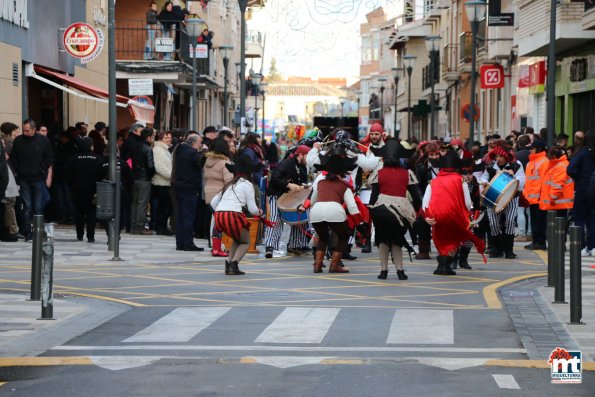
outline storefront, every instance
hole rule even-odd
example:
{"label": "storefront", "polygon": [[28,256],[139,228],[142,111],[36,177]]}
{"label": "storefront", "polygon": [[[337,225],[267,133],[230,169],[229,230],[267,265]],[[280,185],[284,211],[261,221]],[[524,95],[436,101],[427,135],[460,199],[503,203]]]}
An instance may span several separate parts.
{"label": "storefront", "polygon": [[558,131],[562,131],[572,137],[577,130],[585,131],[595,128],[595,57],[594,50],[592,48],[590,52],[580,53],[563,59],[559,68],[560,72],[557,77],[556,94],[558,99],[557,104],[557,123]]}

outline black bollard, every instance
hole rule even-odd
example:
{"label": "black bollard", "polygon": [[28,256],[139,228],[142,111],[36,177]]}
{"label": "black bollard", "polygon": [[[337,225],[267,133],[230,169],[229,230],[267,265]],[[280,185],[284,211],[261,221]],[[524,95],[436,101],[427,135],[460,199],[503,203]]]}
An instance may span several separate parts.
{"label": "black bollard", "polygon": [[121,212],[121,171],[119,165],[116,169],[115,194],[114,212],[115,216],[114,217],[113,250],[114,254],[111,261],[122,261],[119,255],[120,247],[120,241],[121,219],[120,220]]}
{"label": "black bollard", "polygon": [[40,300],[41,267],[42,247],[43,217],[43,215],[33,215],[32,242],[32,262],[31,275],[30,296],[30,300],[35,301]]}
{"label": "black bollard", "polygon": [[44,224],[44,231],[42,249],[42,261],[41,284],[41,301],[42,305],[41,310],[41,316],[40,320],[54,320],[53,313],[53,274],[54,252],[54,226],[52,223]]}
{"label": "black bollard", "polygon": [[554,231],[554,227],[556,211],[550,210],[547,213],[547,228],[546,232],[547,236],[547,245],[548,249],[547,252],[548,268],[547,287],[554,287],[554,249],[553,251],[554,245],[553,241]]}
{"label": "black bollard", "polygon": [[582,285],[581,262],[581,252],[582,238],[581,227],[577,226],[572,226],[570,229],[570,324],[576,324],[574,325],[585,324],[581,322],[582,314]]}
{"label": "black bollard", "polygon": [[555,275],[554,279],[555,285],[555,299],[554,303],[566,303],[565,300],[565,241],[566,229],[565,227],[566,219],[562,217],[555,217],[554,236],[554,242],[555,246],[554,259],[554,271]]}

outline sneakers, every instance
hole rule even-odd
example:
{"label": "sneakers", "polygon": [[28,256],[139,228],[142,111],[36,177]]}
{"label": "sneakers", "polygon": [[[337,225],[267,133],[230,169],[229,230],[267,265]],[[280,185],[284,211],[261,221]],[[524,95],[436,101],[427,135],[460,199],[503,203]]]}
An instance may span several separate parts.
{"label": "sneakers", "polygon": [[584,257],[595,256],[595,249],[593,249],[589,250],[588,248],[584,248],[581,252],[581,256]]}

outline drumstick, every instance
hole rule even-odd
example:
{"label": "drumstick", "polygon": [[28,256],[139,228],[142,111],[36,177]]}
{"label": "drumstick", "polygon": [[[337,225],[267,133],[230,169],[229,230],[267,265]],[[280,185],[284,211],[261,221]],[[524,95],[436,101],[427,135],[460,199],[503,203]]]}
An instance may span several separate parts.
{"label": "drumstick", "polygon": [[368,146],[365,146],[365,145],[361,143],[350,139],[350,141],[364,148],[368,149]]}

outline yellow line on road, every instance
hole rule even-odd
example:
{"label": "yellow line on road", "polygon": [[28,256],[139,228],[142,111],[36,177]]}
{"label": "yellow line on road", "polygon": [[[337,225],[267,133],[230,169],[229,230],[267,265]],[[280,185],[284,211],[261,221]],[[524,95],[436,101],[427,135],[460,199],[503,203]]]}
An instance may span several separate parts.
{"label": "yellow line on road", "polygon": [[79,356],[72,356],[70,357],[0,357],[0,367],[38,366],[56,366],[79,365],[95,365],[89,357]]}
{"label": "yellow line on road", "polygon": [[511,284],[515,282],[538,277],[542,277],[547,275],[547,273],[539,272],[541,273],[532,273],[514,277],[495,283],[489,285],[484,288],[483,291],[484,298],[487,304],[489,309],[502,309],[502,304],[499,299],[497,294],[497,290],[503,286]]}
{"label": "yellow line on road", "polygon": [[96,299],[129,305],[135,307],[145,307],[146,305],[139,303],[134,302],[127,300],[114,298],[106,296],[77,292],[69,290],[65,291],[61,290],[54,291],[58,293],[63,293],[73,295],[90,298]]}

